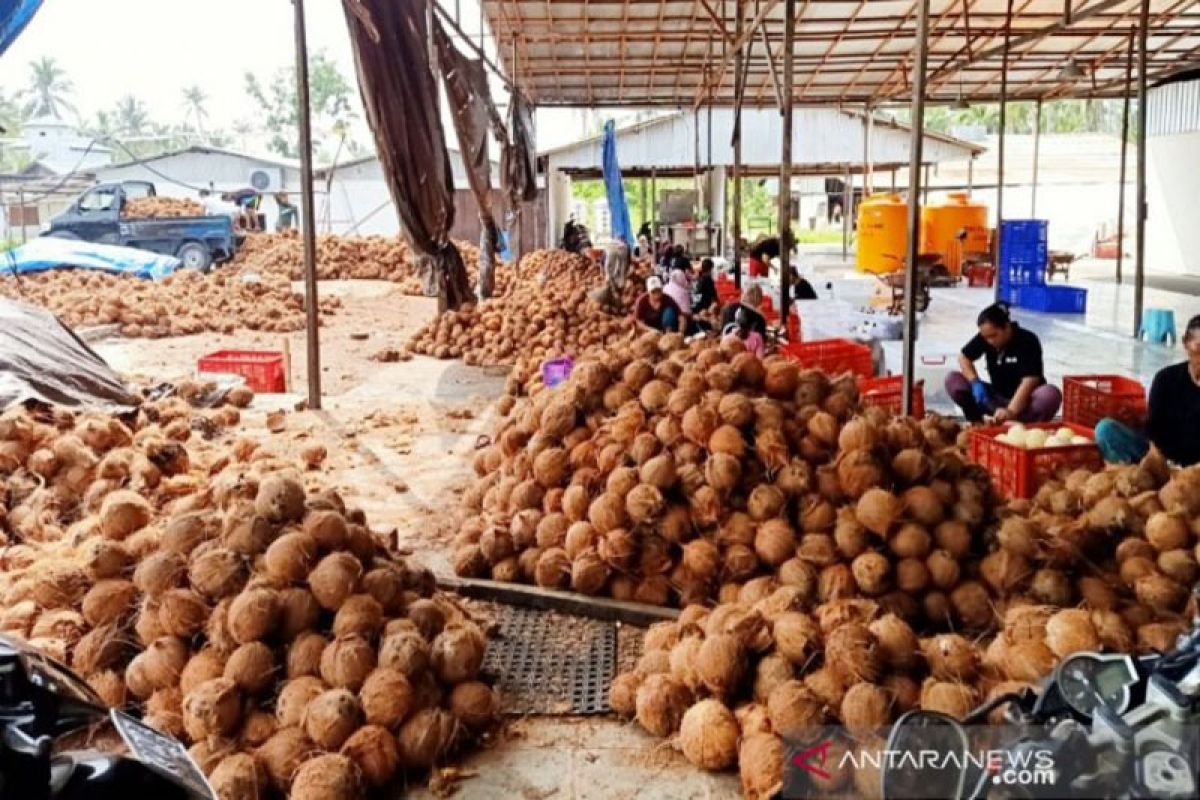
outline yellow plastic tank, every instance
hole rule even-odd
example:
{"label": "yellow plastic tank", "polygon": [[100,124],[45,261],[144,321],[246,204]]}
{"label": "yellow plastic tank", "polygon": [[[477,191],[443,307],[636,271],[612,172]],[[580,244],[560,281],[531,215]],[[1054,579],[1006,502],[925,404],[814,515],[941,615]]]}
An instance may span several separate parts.
{"label": "yellow plastic tank", "polygon": [[902,268],[907,250],[907,204],[897,193],[877,193],[869,196],[860,203],[857,224],[857,255],[856,262],[858,271],[879,274],[894,272]]}
{"label": "yellow plastic tank", "polygon": [[952,275],[959,275],[964,254],[989,252],[988,210],[984,204],[972,202],[966,192],[951,192],[943,203],[923,207],[921,215],[921,253],[940,253],[943,263]]}

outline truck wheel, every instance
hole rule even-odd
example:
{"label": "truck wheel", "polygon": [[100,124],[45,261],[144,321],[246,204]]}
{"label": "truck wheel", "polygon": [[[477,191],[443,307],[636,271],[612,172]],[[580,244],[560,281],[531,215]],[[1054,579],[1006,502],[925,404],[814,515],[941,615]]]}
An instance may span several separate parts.
{"label": "truck wheel", "polygon": [[177,257],[181,260],[184,267],[204,272],[208,270],[212,263],[212,257],[207,247],[197,242],[188,242],[181,246],[177,252]]}

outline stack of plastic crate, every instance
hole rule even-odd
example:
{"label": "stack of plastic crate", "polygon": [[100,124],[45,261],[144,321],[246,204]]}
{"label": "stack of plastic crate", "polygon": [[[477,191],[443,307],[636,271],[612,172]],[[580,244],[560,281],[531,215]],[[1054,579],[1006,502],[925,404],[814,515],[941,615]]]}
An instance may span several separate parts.
{"label": "stack of plastic crate", "polygon": [[1048,223],[1044,220],[1006,220],[1001,222],[999,262],[999,299],[1020,308],[1049,313],[1085,313],[1087,290],[1068,286],[1051,286],[1046,284],[1046,269],[1048,261]]}

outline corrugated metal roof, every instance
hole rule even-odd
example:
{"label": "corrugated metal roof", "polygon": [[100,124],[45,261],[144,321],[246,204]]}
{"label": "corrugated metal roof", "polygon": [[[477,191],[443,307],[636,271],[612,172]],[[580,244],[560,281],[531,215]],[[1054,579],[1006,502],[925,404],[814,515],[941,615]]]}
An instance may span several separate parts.
{"label": "corrugated metal roof", "polygon": [[[539,0],[483,0],[482,4],[505,70],[537,105],[607,106],[692,105],[704,100],[727,105],[733,102],[732,52],[740,41],[749,53],[746,102],[761,106],[776,104],[772,72],[780,70],[785,6],[780,0],[739,3],[733,0],[588,0],[582,3]],[[916,31],[917,0],[796,0],[795,101],[813,104],[834,102],[883,103],[907,99]],[[1015,0],[1010,28],[1009,95],[1014,99],[1120,95],[1124,88],[1125,57],[1142,0]],[[949,103],[961,94],[971,100],[994,100],[999,97],[1008,0],[930,0],[929,97]],[[1200,16],[1194,0],[1150,0],[1149,75],[1153,81],[1196,65],[1200,56]],[[1072,59],[1087,76],[1079,81],[1061,81],[1059,71]],[[744,13],[744,35],[735,37],[737,7]],[[1063,18],[1067,8],[1073,9],[1070,23]]]}

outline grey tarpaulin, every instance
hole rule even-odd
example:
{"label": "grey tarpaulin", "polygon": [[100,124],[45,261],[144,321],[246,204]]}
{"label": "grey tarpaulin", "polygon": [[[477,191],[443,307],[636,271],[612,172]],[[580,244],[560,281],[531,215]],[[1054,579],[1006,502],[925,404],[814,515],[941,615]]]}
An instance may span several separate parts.
{"label": "grey tarpaulin", "polygon": [[32,399],[62,405],[97,407],[115,410],[129,410],[138,402],[103,360],[74,333],[47,310],[0,298],[0,409]]}
{"label": "grey tarpaulin", "polygon": [[429,42],[425,3],[384,0],[343,0],[367,119],[374,134],[383,173],[408,239],[422,256],[422,266],[437,283],[440,309],[455,308],[474,299],[462,258],[448,235],[454,220],[453,178],[439,113],[439,96],[430,63]]}
{"label": "grey tarpaulin", "polygon": [[434,22],[434,34],[444,83],[468,181],[479,210],[481,225],[479,277],[479,292],[481,297],[491,297],[494,285],[494,265],[499,236],[491,205],[491,165],[488,149],[488,130],[499,117],[492,106],[487,76],[482,61],[469,59],[456,49],[441,24]]}

